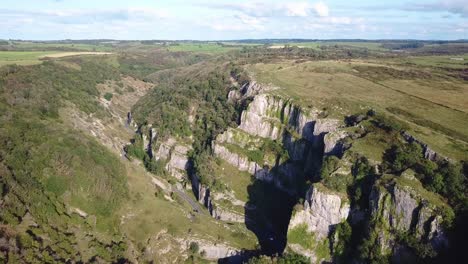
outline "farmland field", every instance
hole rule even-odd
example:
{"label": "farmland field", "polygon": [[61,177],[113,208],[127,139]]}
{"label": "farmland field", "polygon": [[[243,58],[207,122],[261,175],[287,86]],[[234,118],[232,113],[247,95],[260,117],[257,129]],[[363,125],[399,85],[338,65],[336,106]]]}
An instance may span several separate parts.
{"label": "farmland field", "polygon": [[70,56],[87,55],[105,55],[111,53],[99,52],[74,52],[52,51],[0,51],[0,66],[11,64],[24,65],[30,65],[42,63],[41,59],[48,58],[57,58]]}

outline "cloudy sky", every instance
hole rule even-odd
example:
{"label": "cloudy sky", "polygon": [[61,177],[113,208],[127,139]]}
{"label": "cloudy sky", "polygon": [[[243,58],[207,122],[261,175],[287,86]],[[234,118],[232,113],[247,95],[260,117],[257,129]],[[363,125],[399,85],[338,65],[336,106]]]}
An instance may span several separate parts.
{"label": "cloudy sky", "polygon": [[253,0],[219,0],[213,1],[193,0],[41,0],[0,0],[0,39],[33,39],[37,40],[105,38],[118,39],[192,39],[207,40],[261,38],[305,38],[322,39],[345,38],[383,39],[393,38],[404,39],[468,39],[468,0],[351,0]]}

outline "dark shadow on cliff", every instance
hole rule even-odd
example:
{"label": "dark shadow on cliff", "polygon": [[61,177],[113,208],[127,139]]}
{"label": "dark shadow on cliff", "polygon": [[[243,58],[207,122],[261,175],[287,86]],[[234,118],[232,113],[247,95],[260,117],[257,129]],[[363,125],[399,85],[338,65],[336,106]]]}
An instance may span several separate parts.
{"label": "dark shadow on cliff", "polygon": [[293,207],[296,203],[297,199],[286,192],[278,189],[274,184],[255,179],[253,176],[252,183],[247,187],[249,196],[249,199],[245,207],[245,223],[248,229],[252,231],[257,237],[260,247],[261,253],[267,255],[282,254],[285,248],[287,240],[287,231]]}
{"label": "dark shadow on cliff", "polygon": [[[248,229],[252,231],[257,237],[260,248],[259,253],[265,255],[282,255],[287,243],[287,232],[293,208],[298,202],[300,198],[304,198],[308,187],[307,181],[313,182],[319,180],[323,156],[323,151],[324,147],[322,134],[319,135],[312,141],[304,139],[294,140],[291,134],[285,133],[282,139],[282,145],[288,149],[289,159],[281,164],[279,156],[275,165],[273,168],[265,168],[257,172],[255,176],[252,176],[252,183],[247,187],[248,195],[248,200],[245,207],[245,223]],[[314,123],[306,124],[304,133],[312,133]]]}

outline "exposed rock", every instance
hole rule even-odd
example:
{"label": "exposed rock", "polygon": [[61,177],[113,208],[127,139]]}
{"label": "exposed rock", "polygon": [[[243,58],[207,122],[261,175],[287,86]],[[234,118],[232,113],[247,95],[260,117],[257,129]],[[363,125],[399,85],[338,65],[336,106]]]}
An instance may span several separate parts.
{"label": "exposed rock", "polygon": [[240,90],[242,96],[246,97],[253,96],[261,92],[261,91],[270,90],[272,88],[262,85],[259,84],[254,81],[250,81],[242,86]]}
{"label": "exposed rock", "polygon": [[213,151],[215,155],[221,158],[230,164],[236,167],[241,171],[246,171],[252,174],[253,176],[260,168],[261,170],[261,166],[256,163],[252,161],[249,161],[248,157],[235,153],[231,152],[225,147],[215,142],[213,142]]}
{"label": "exposed rock", "polygon": [[247,110],[243,111],[239,128],[252,135],[263,137],[265,138],[278,139],[280,135],[280,129],[281,127],[280,118],[284,105],[284,101],[280,98],[264,94],[255,96],[254,100],[250,103]]}
{"label": "exposed rock", "polygon": [[348,134],[344,131],[337,130],[339,131],[334,131],[326,134],[324,137],[324,155],[332,155],[341,156],[344,151],[344,145],[342,141],[340,141],[348,136]]}
{"label": "exposed rock", "polygon": [[343,201],[340,195],[324,192],[326,191],[320,190],[324,187],[319,188],[313,184],[307,193],[305,202],[304,203],[304,209],[295,213],[293,217],[291,218],[288,230],[290,230],[295,227],[302,224],[306,224],[308,231],[316,234],[318,238],[323,238],[327,237],[332,227],[346,220],[348,216],[350,209],[349,203],[347,201]]}
{"label": "exposed rock", "polygon": [[[443,247],[447,246],[447,239],[441,223],[443,218],[441,214],[444,210],[442,201],[436,201],[437,205],[430,202],[424,195],[424,191],[419,190],[423,188],[417,179],[411,179],[407,177],[405,181],[401,182],[396,179],[390,180],[386,179],[386,182],[378,182],[373,188],[370,195],[371,218],[379,224],[374,224],[373,228],[378,228],[379,237],[378,242],[384,252],[395,251],[397,247],[395,235],[399,232],[407,233],[415,236],[422,241],[428,241],[432,243],[433,247],[437,250]],[[430,200],[439,199],[431,196]],[[405,183],[410,180],[411,184]]]}
{"label": "exposed rock", "polygon": [[404,130],[401,134],[405,140],[409,143],[415,142],[421,146],[423,150],[423,154],[425,158],[432,161],[443,160],[447,160],[448,158],[442,156],[434,151],[435,150],[430,149],[428,145],[412,136],[412,135],[405,131]]}
{"label": "exposed rock", "polygon": [[172,151],[171,153],[171,157],[169,161],[166,165],[166,170],[173,176],[180,180],[184,179],[185,174],[186,170],[188,167],[188,159],[187,154],[190,149],[190,147],[182,145],[176,145]]}
{"label": "exposed rock", "polygon": [[237,101],[241,99],[242,98],[242,94],[237,90],[231,90],[230,92],[229,90],[228,97],[228,101]]}
{"label": "exposed rock", "polygon": [[222,221],[230,222],[234,222],[243,223],[245,218],[245,216],[234,212],[230,211],[217,207],[218,208],[214,209],[212,215],[213,217]]}
{"label": "exposed rock", "polygon": [[395,216],[390,218],[391,219],[391,223],[393,227],[399,230],[410,230],[413,217],[417,212],[415,211],[418,206],[418,204],[416,200],[412,198],[410,193],[406,190],[400,188],[396,184],[393,190],[393,202],[395,210]]}
{"label": "exposed rock", "polygon": [[336,131],[340,125],[340,121],[335,119],[330,119],[326,118],[328,119],[317,119],[315,122],[313,132],[313,137],[308,139],[316,145],[322,142],[323,138],[324,138],[325,134]]}
{"label": "exposed rock", "polygon": [[81,217],[83,218],[87,218],[88,216],[88,214],[82,210],[81,209],[72,207],[73,208],[70,208],[72,212],[77,214]]}
{"label": "exposed rock", "polygon": [[156,160],[165,159],[169,159],[171,150],[173,147],[177,142],[174,138],[168,138],[166,141],[162,142],[161,141],[158,149],[154,156]]}
{"label": "exposed rock", "polygon": [[199,252],[203,252],[204,258],[210,260],[216,260],[236,255],[240,253],[240,251],[239,250],[229,246],[229,245],[218,243],[214,243],[207,241],[199,239],[195,239],[191,241],[187,241],[187,248],[188,248],[191,242],[196,242],[199,246]]}

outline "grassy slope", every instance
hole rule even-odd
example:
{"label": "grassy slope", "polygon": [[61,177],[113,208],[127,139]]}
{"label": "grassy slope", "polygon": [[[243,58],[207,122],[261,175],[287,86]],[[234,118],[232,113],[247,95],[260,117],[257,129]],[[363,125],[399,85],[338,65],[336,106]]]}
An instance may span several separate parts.
{"label": "grassy slope", "polygon": [[[274,93],[285,94],[294,98],[304,104],[321,108],[327,108],[332,116],[340,117],[346,114],[355,113],[367,108],[373,108],[378,111],[391,112],[401,119],[409,122],[414,133],[436,150],[452,158],[467,159],[468,131],[467,126],[468,114],[464,112],[468,93],[468,86],[461,79],[432,77],[431,72],[432,68],[424,69],[425,72],[429,71],[429,80],[424,74],[422,78],[416,76],[403,76],[400,80],[397,75],[391,79],[383,77],[381,72],[375,71],[375,67],[387,66],[387,61],[374,61],[370,63],[362,61],[321,61],[296,64],[292,62],[286,62],[275,64],[261,64],[251,65],[249,69],[258,81],[265,83],[272,83],[282,88]],[[396,70],[399,74],[409,69],[401,66]],[[361,72],[366,68],[370,72]],[[448,83],[451,90],[446,89]],[[420,92],[422,86],[424,91]]]}
{"label": "grassy slope", "polygon": [[157,198],[155,195],[156,190],[149,180],[151,176],[140,166],[136,166],[132,163],[127,163],[126,166],[129,177],[130,199],[121,209],[121,214],[124,220],[122,227],[124,231],[130,239],[137,243],[143,243],[160,232],[165,230],[176,237],[198,237],[215,242],[220,240],[223,242],[228,242],[232,245],[241,248],[253,248],[255,242],[252,233],[246,231],[245,227],[241,225],[232,225],[228,226],[221,222],[215,220],[206,214],[198,214],[190,216],[191,207],[183,201],[175,201],[171,202],[165,199],[160,194]]}
{"label": "grassy slope", "polygon": [[[2,175],[1,185],[2,195],[6,195],[0,218],[8,231],[29,241],[36,238],[28,232],[50,239],[40,245],[22,244],[22,257],[35,258],[42,261],[51,257],[36,251],[48,246],[61,258],[68,259],[73,252],[79,252],[75,259],[86,261],[96,254],[109,262],[121,255],[126,245],[119,242],[123,233],[138,245],[144,244],[147,238],[164,229],[178,237],[184,237],[191,228],[191,235],[214,241],[224,241],[240,248],[251,248],[255,245],[252,236],[242,225],[226,226],[203,214],[191,220],[187,217],[191,209],[187,204],[172,203],[156,197],[149,178],[143,179],[140,173],[143,168],[130,168],[93,138],[71,128],[70,123],[59,120],[67,116],[57,114],[60,108],[73,103],[79,111],[106,119],[111,117],[96,99],[103,94],[95,86],[109,79],[118,80],[118,74],[110,59],[97,58],[72,58],[33,66],[4,68],[0,85],[1,132],[0,163]],[[32,231],[24,219],[27,207],[33,222],[42,226]],[[132,212],[133,216],[120,228],[122,212]],[[106,243],[116,243],[109,246],[110,252],[102,251]],[[78,216],[77,210],[88,215],[85,219]],[[127,191],[127,180],[131,191]]]}
{"label": "grassy slope", "polygon": [[[17,254],[26,259],[34,259],[42,261],[64,261],[68,259],[87,261],[95,254],[107,261],[117,261],[126,245],[120,243],[118,217],[115,213],[127,196],[127,186],[124,168],[118,159],[93,138],[76,131],[61,122],[58,116],[58,110],[65,101],[72,102],[83,111],[104,115],[104,110],[96,106],[95,96],[99,94],[94,86],[103,80],[115,77],[113,70],[98,62],[81,61],[81,70],[72,70],[53,63],[24,67],[2,68],[0,83],[0,142],[0,165],[7,171],[2,174],[2,208],[0,216],[1,223],[12,230],[20,243],[16,245],[20,250]],[[78,212],[87,215],[86,219],[78,216]],[[27,224],[26,219],[34,224]]]}

